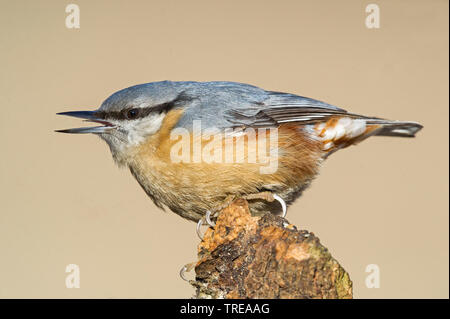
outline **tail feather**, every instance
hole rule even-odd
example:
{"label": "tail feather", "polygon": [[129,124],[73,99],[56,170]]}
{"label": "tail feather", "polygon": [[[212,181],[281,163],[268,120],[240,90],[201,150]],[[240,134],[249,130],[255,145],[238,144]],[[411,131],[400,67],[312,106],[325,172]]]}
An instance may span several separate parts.
{"label": "tail feather", "polygon": [[414,137],[417,132],[421,130],[423,126],[417,122],[395,121],[377,118],[354,115],[347,117],[331,117],[328,121],[315,124],[314,129],[318,138],[322,143],[322,147],[325,152],[326,156],[328,156],[337,150],[343,148],[356,144],[372,136]]}
{"label": "tail feather", "polygon": [[377,129],[374,135],[379,136],[405,137],[415,137],[415,134],[423,128],[421,124],[414,122],[400,121],[396,121],[380,120],[377,119],[373,120],[368,120],[366,124],[376,124],[382,126],[378,129]]}

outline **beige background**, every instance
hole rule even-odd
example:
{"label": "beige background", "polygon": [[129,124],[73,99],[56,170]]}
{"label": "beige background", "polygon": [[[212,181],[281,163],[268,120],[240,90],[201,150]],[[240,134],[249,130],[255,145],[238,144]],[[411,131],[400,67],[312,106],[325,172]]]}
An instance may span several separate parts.
{"label": "beige background", "polygon": [[[94,136],[72,136],[53,133],[54,129],[76,127],[80,121],[55,116],[58,111],[94,109],[112,92],[134,84],[163,80],[229,80],[250,83],[267,89],[291,92],[323,100],[358,113],[395,119],[420,121],[425,127],[416,139],[373,138],[357,146],[337,153],[326,162],[319,177],[308,191],[289,210],[288,217],[291,222],[316,233],[351,275],[356,298],[448,298],[448,185],[448,112],[448,1],[377,1],[381,10],[381,29],[369,30],[364,25],[366,1],[75,1],[81,8],[81,28],[73,31],[65,27],[65,7],[70,1],[2,1],[0,13],[0,78],[1,106],[0,129],[2,137],[0,163],[0,297],[102,297],[171,298],[192,296],[193,289],[178,277],[178,271],[183,264],[194,260],[197,242],[195,224],[184,220],[172,213],[159,212],[127,171],[116,169],[106,144]],[[81,289],[65,289],[65,266],[72,262],[81,267]],[[376,263],[381,269],[381,288],[368,290],[365,285],[365,266]]]}

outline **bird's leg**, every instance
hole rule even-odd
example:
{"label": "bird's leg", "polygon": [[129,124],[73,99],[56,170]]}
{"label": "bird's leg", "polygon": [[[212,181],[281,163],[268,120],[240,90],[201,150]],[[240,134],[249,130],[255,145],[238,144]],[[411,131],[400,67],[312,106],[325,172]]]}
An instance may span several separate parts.
{"label": "bird's leg", "polygon": [[263,191],[265,192],[261,192],[252,194],[250,194],[243,197],[247,200],[261,199],[269,202],[273,202],[275,200],[274,196],[271,192],[267,191]]}
{"label": "bird's leg", "polygon": [[268,191],[252,194],[250,194],[243,197],[248,200],[261,199],[270,202],[274,202],[272,201],[276,200],[281,204],[282,208],[282,218],[286,218],[285,217],[287,213],[287,206],[285,202],[279,195],[275,194],[272,193]]}

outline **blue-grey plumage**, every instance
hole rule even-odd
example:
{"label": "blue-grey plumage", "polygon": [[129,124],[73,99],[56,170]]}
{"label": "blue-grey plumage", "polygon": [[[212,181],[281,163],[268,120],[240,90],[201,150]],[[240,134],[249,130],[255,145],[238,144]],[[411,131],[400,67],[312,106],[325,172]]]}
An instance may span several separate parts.
{"label": "blue-grey plumage", "polygon": [[[247,84],[223,81],[201,82],[182,81],[178,82],[165,81],[137,85],[116,92],[103,102],[99,111],[118,111],[136,106],[143,107],[156,106],[173,101],[181,100],[178,106],[183,108],[184,112],[176,126],[190,128],[193,120],[200,120],[205,122],[203,128],[207,129],[209,126],[222,128],[238,126],[258,126],[271,125],[289,122],[317,122],[336,114],[340,115],[345,114],[372,120],[372,122],[398,124],[398,121],[390,121],[373,117],[368,117],[355,114],[350,114],[345,110],[336,106],[317,100],[288,93],[269,91]],[[411,124],[410,130],[405,131],[405,135],[414,135],[422,126],[413,122],[401,122]]]}
{"label": "blue-grey plumage", "polygon": [[[114,93],[104,101],[98,110],[88,112],[84,111],[66,112],[60,114],[82,118],[103,125],[95,127],[60,130],[65,133],[95,133],[107,142],[117,163],[128,167],[145,191],[159,207],[166,206],[181,216],[193,220],[201,218],[206,211],[218,206],[228,196],[242,196],[264,191],[277,194],[289,204],[296,199],[318,173],[321,161],[337,150],[357,143],[366,138],[373,135],[413,137],[422,127],[419,123],[393,121],[350,113],[343,109],[320,101],[288,93],[269,91],[247,84],[231,82],[181,82],[161,81],[133,86]],[[247,163],[199,162],[179,163],[172,161],[171,152],[175,143],[171,138],[171,132],[181,128],[191,133],[189,143],[194,143],[195,136],[192,132],[195,121],[201,122],[201,130],[215,129],[219,132],[235,128],[273,128],[277,130],[277,171],[265,174],[260,173],[261,164]],[[252,213],[260,213],[269,209],[273,210],[275,206],[259,201],[249,203]],[[246,156],[258,149],[245,144]],[[260,135],[250,137],[258,141]]]}
{"label": "blue-grey plumage", "polygon": [[346,112],[342,109],[317,100],[292,94],[269,91],[247,84],[223,81],[203,82],[179,82],[164,81],[143,84],[130,87],[116,92],[102,103],[100,110],[116,111],[139,105],[141,107],[154,106],[173,101],[182,96],[184,102],[180,105],[184,110],[184,114],[177,124],[177,127],[192,127],[192,120],[204,120],[205,130],[209,126],[222,128],[243,125],[250,125],[254,124],[252,120],[260,111],[270,109],[300,108],[304,109],[309,108],[315,109]]}

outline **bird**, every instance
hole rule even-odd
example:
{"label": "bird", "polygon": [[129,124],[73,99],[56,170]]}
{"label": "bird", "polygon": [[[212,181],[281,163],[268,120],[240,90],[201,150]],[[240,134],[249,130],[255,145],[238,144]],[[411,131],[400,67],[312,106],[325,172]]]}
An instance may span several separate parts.
{"label": "bird", "polygon": [[126,167],[158,208],[167,208],[185,219],[199,223],[216,215],[234,198],[243,197],[248,199],[250,211],[254,216],[268,212],[278,214],[300,197],[318,174],[324,160],[336,151],[358,143],[372,136],[413,137],[423,126],[416,122],[390,120],[348,112],[344,109],[318,100],[294,94],[267,90],[248,84],[225,81],[200,82],[192,81],[161,81],[135,85],[118,91],[107,98],[98,109],[87,111],[71,111],[56,113],[96,123],[100,126],[56,130],[56,132],[76,134],[89,133],[97,135],[108,144],[114,161],[121,167]]}

